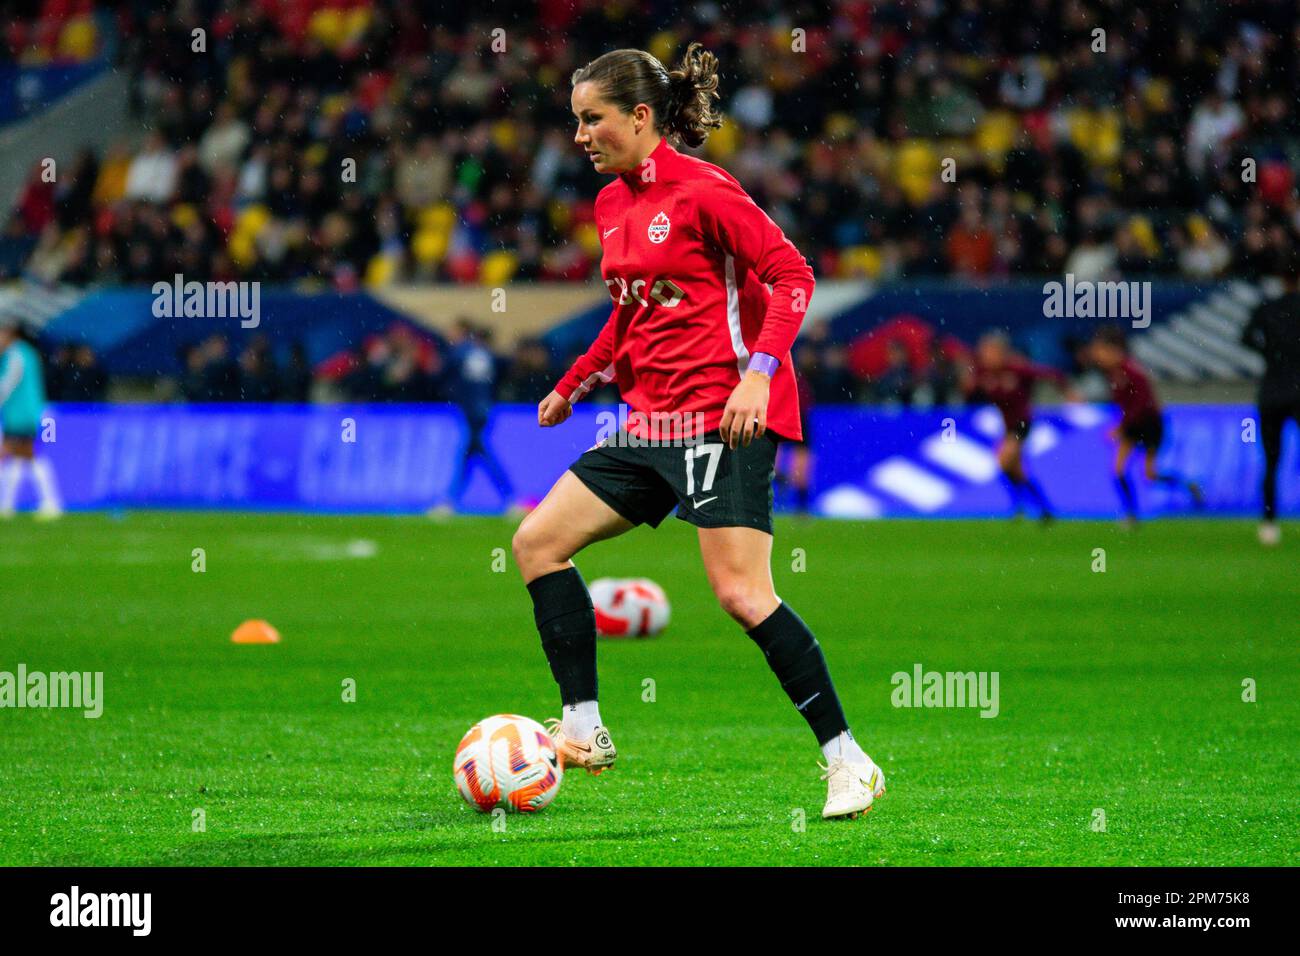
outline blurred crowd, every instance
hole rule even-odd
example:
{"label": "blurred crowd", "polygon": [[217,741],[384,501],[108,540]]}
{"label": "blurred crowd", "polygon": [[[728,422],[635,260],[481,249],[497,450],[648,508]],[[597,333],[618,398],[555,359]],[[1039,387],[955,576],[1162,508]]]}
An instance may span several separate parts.
{"label": "blurred crowd", "polygon": [[[404,325],[395,325],[383,335],[374,336],[356,350],[318,367],[318,379],[331,396],[361,401],[440,401],[464,404],[476,393],[487,406],[499,401],[535,404],[547,395],[581,353],[558,357],[541,338],[522,338],[508,351],[494,349],[491,329],[462,319],[444,343],[436,343]],[[800,400],[808,404],[866,404],[909,407],[962,405],[959,370],[966,348],[952,339],[929,338],[921,355],[912,340],[883,338],[886,360],[877,367],[853,360],[852,352],[865,338],[847,346],[832,339],[828,323],[812,323],[792,352],[797,374],[804,382]],[[612,383],[598,387],[582,399],[584,403],[606,404],[619,402],[618,388]]]}
{"label": "blurred crowd", "polygon": [[[470,416],[486,419],[494,403],[537,404],[581,354],[558,355],[542,338],[524,337],[505,350],[494,346],[492,329],[461,318],[445,337],[400,322],[314,365],[308,361],[304,344],[295,341],[278,355],[267,337],[258,333],[239,348],[219,332],[181,347],[177,355],[180,373],[147,382],[123,378],[113,396],[108,387],[115,383],[92,348],[84,343],[56,343],[45,358],[47,387],[51,401],[91,401],[127,397],[194,402],[307,402],[319,400],[366,402],[447,402],[460,405]],[[960,368],[968,356],[967,346],[954,339],[925,332],[863,334],[847,345],[833,340],[826,322],[815,322],[797,342],[792,355],[800,385],[800,404],[865,404],[897,407],[962,406]],[[593,389],[583,403],[608,404],[621,400],[613,383]],[[877,346],[882,356],[878,362],[862,358]]]}
{"label": "blurred crowd", "polygon": [[382,334],[370,337],[360,347],[318,367],[318,379],[326,393],[333,397],[365,402],[410,401],[450,402],[473,407],[475,415],[485,418],[495,402],[537,403],[553,388],[561,373],[542,339],[524,337],[505,353],[494,346],[492,329],[461,318],[446,337],[436,340],[403,324],[396,324]]}
{"label": "blurred crowd", "polygon": [[[276,350],[267,336],[258,333],[237,347],[228,336],[217,332],[178,349],[176,375],[144,380],[129,375],[111,376],[98,354],[86,342],[44,342],[45,382],[51,402],[97,401],[125,397],[194,402],[307,402],[317,400],[372,402],[432,402],[473,403],[485,416],[495,402],[536,403],[547,394],[579,354],[568,355],[563,369],[542,338],[523,338],[506,350],[495,349],[491,329],[460,318],[447,336],[439,336],[401,322],[313,365],[301,341]],[[601,401],[618,401],[612,385],[595,398]]]}
{"label": "blurred crowd", "polygon": [[[35,169],[0,231],[0,278],[19,274],[72,283],[148,283],[181,271],[188,278],[306,282],[344,291],[411,279],[479,283],[594,278],[600,258],[591,207],[604,183],[572,142],[569,75],[598,54],[624,45],[646,48],[670,64],[690,40],[700,40],[721,59],[724,125],[698,153],[730,170],[826,277],[1005,276],[1074,273],[1077,279],[1161,275],[1199,278],[1263,275],[1300,234],[1294,167],[1300,151],[1300,21],[1286,0],[1160,0],[1135,6],[1123,0],[755,0],[742,4],[552,0],[474,4],[300,0],[185,0],[168,6],[129,0],[114,7],[134,106],[150,133],[140,142],[84,153],[51,184]],[[195,27],[206,30],[206,52],[192,50]]]}

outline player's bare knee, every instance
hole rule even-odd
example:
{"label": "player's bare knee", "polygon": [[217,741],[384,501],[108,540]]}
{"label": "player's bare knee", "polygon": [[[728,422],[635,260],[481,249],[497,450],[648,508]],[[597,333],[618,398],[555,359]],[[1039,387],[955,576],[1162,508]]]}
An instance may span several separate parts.
{"label": "player's bare knee", "polygon": [[543,546],[544,536],[537,533],[535,529],[535,523],[526,518],[516,530],[512,538],[511,545],[512,551],[516,564],[525,576],[530,568],[544,559]]}
{"label": "player's bare knee", "polygon": [[747,630],[759,624],[772,611],[770,606],[775,600],[767,589],[753,586],[743,582],[721,584],[716,590],[716,595],[723,610]]}
{"label": "player's bare knee", "polygon": [[512,537],[511,547],[515,562],[526,582],[543,574],[566,567],[573,554],[557,543],[557,535],[530,516],[523,521]]}

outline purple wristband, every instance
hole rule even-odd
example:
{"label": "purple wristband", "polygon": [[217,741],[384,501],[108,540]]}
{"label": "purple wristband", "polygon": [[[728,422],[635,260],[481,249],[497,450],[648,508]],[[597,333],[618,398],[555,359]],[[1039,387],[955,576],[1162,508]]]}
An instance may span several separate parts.
{"label": "purple wristband", "polygon": [[772,377],[780,363],[776,357],[770,354],[762,352],[756,352],[751,357],[746,370],[749,371],[757,371]]}

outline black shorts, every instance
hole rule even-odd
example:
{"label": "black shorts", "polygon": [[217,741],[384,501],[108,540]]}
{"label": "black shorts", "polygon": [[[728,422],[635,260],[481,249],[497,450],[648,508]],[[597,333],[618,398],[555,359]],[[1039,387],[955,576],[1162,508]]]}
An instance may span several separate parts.
{"label": "black shorts", "polygon": [[1162,445],[1164,427],[1161,415],[1152,415],[1127,423],[1121,423],[1121,434],[1132,443],[1136,445],[1141,445],[1150,450],[1155,451]]}
{"label": "black shorts", "polygon": [[729,449],[716,428],[694,444],[633,446],[626,443],[626,432],[605,440],[582,455],[569,469],[613,510],[632,523],[657,527],[675,507],[679,518],[699,527],[749,527],[772,534],[774,467],[779,440],[770,430],[746,446]]}
{"label": "black shorts", "polygon": [[1028,419],[1018,421],[1009,423],[1006,428],[1006,435],[1017,439],[1022,442],[1025,441],[1032,428],[1032,420]]}

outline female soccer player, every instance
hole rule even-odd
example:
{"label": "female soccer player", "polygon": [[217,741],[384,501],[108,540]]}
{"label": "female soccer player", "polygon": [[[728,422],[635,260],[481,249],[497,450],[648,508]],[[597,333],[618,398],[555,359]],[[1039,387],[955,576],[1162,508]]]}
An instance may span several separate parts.
{"label": "female soccer player", "polygon": [[34,455],[35,439],[46,400],[40,356],[17,323],[5,323],[0,329],[0,422],[4,435],[0,453],[0,519],[14,518],[18,490],[25,470],[30,469],[41,500],[35,517],[45,520],[59,517],[62,512],[53,471],[49,460]]}
{"label": "female soccer player", "polygon": [[995,331],[984,334],[977,343],[974,364],[965,370],[963,387],[969,401],[990,403],[996,406],[1004,419],[1005,433],[997,451],[997,458],[1008,486],[1015,514],[1020,514],[1023,497],[1029,497],[1039,509],[1042,522],[1049,523],[1053,517],[1048,500],[1037,482],[1027,475],[1023,463],[1023,444],[1032,427],[1031,400],[1034,387],[1039,380],[1050,380],[1070,402],[1076,398],[1065,375],[1050,367],[1034,364],[1014,354],[1006,333]]}
{"label": "female soccer player", "polygon": [[1135,527],[1137,520],[1137,500],[1128,472],[1128,464],[1133,451],[1140,445],[1144,448],[1144,467],[1147,480],[1173,487],[1185,487],[1197,507],[1203,506],[1204,498],[1199,485],[1172,472],[1158,472],[1156,463],[1164,432],[1163,416],[1148,373],[1129,353],[1123,331],[1116,326],[1099,329],[1090,344],[1090,359],[1105,375],[1110,386],[1113,400],[1121,409],[1121,421],[1110,433],[1117,442],[1113,479],[1126,514],[1121,523],[1127,528]]}
{"label": "female soccer player", "polygon": [[812,271],[797,250],[724,169],[676,151],[669,138],[696,148],[721,122],[711,103],[717,96],[717,59],[694,43],[671,73],[646,51],[612,50],[573,74],[571,106],[577,121],[576,141],[599,172],[617,176],[596,198],[595,219],[603,244],[602,272],[615,306],[594,343],[538,406],[539,426],[554,427],[572,415],[572,404],[598,382],[615,381],[630,410],[627,430],[582,454],[516,531],[511,547],[533,600],[536,625],[562,700],[563,717],[551,728],[565,763],[597,772],[613,764],[617,753],[597,707],[596,632],[592,601],[571,558],[590,543],[618,535],[643,522],[656,528],[675,506],[678,517],[696,526],[707,577],[722,607],[761,648],[786,693],[810,725],[827,760],[825,817],[856,816],[884,792],[884,775],[850,734],[819,644],[801,618],[775,594],[771,573],[773,472],[778,439],[802,437],[790,351],[815,286]]}

